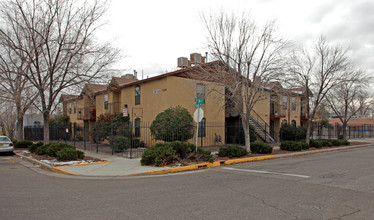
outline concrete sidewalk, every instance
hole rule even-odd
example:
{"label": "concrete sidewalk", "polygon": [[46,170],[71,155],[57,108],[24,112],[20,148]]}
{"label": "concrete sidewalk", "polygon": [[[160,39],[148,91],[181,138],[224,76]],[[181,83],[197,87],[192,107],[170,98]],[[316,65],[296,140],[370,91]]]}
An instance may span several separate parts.
{"label": "concrete sidewalk", "polygon": [[54,167],[54,171],[60,172],[73,175],[96,176],[130,176],[136,174],[168,169],[167,167],[142,166],[140,162],[140,158],[136,159],[128,159],[123,157],[115,156],[104,154],[99,154],[88,151],[84,151],[86,156],[92,157],[108,161],[108,162],[104,163],[81,165],[74,165],[62,166]]}

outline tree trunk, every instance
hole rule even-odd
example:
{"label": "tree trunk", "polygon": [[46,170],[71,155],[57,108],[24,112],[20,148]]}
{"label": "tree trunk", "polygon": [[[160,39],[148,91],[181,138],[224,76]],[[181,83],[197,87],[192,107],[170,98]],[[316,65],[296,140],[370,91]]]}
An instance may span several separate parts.
{"label": "tree trunk", "polygon": [[306,135],[306,143],[309,144],[310,142],[311,128],[312,122],[311,118],[308,118],[307,128]]}
{"label": "tree trunk", "polygon": [[248,152],[252,152],[250,150],[250,136],[249,121],[247,117],[248,116],[243,116],[241,122],[242,120],[242,125],[244,133],[245,141],[245,146]]}
{"label": "tree trunk", "polygon": [[342,137],[345,141],[346,137],[346,131],[347,123],[344,119],[344,121],[342,125],[343,133],[343,137]]}
{"label": "tree trunk", "polygon": [[[24,119],[23,115],[18,115],[17,117],[17,121],[16,125],[17,133],[16,139],[18,140],[22,140],[24,139],[23,132],[23,117]],[[17,113],[20,114],[22,113]]]}
{"label": "tree trunk", "polygon": [[47,113],[43,113],[43,124],[44,122],[43,129],[44,127],[43,132],[43,142],[44,144],[48,144],[49,142],[49,114]]}

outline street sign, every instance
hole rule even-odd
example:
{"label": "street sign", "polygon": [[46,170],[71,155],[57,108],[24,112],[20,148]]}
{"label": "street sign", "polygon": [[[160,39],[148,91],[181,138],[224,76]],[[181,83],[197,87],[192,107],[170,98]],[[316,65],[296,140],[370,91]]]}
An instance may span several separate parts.
{"label": "street sign", "polygon": [[203,119],[204,115],[204,112],[202,108],[197,108],[194,113],[194,120],[195,122],[199,122]]}
{"label": "street sign", "polygon": [[123,117],[127,117],[128,115],[128,109],[127,108],[123,108]]}
{"label": "street sign", "polygon": [[195,99],[195,103],[196,101],[195,107],[198,108],[203,106],[204,101],[200,99],[196,98]]}

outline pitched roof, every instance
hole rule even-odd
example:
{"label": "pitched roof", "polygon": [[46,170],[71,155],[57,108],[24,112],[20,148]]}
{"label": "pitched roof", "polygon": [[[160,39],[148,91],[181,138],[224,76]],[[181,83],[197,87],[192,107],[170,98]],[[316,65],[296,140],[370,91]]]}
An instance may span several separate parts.
{"label": "pitched roof", "polygon": [[112,77],[112,79],[109,84],[108,87],[108,89],[112,91],[117,89],[123,86],[125,86],[125,85],[139,80],[135,79],[131,79],[123,77]]}
{"label": "pitched roof", "polygon": [[[205,75],[203,78],[202,73],[211,72],[212,72],[211,69],[216,66],[218,65],[222,65],[222,62],[218,61],[214,61],[212,62],[206,63],[199,65],[186,68],[171,72],[152,77],[145,79],[127,83],[120,86],[119,85],[119,89],[127,86],[136,85],[159,79],[170,76],[178,76],[188,78],[192,78],[199,79],[207,81],[213,81],[213,80],[209,75],[211,74],[203,74]],[[199,74],[202,77],[198,77]]]}
{"label": "pitched roof", "polygon": [[64,102],[71,101],[78,98],[79,97],[78,95],[62,94],[60,97],[59,101],[60,103]]}

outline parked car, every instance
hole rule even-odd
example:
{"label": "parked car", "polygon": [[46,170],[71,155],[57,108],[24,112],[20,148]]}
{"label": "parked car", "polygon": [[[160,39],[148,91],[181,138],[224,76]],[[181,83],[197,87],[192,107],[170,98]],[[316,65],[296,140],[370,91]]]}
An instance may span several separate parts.
{"label": "parked car", "polygon": [[0,136],[0,152],[13,152],[14,148],[14,146],[11,140],[6,136]]}

